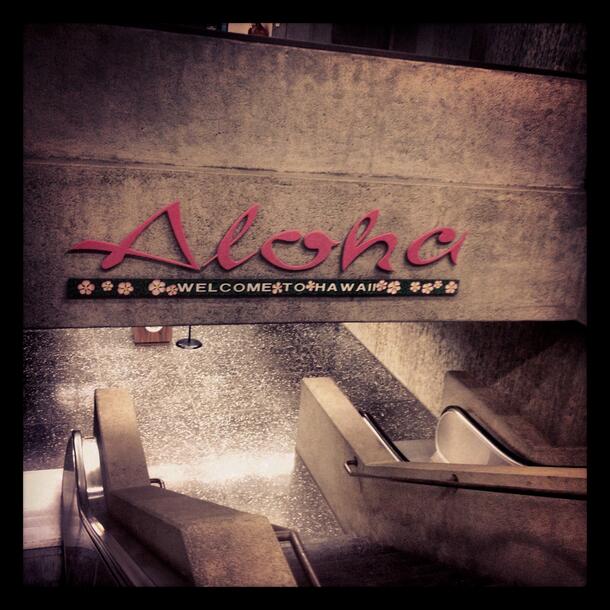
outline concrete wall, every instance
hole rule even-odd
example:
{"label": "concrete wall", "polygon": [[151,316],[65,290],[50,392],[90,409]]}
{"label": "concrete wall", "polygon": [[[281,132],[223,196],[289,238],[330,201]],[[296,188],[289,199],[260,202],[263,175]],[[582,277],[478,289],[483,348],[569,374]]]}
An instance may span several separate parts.
{"label": "concrete wall", "polygon": [[23,549],[36,549],[48,547],[56,547],[61,545],[61,502],[63,469],[45,469],[34,471],[24,471],[23,476]]}
{"label": "concrete wall", "polygon": [[586,346],[585,329],[577,323],[414,323],[389,324],[378,323],[374,324],[346,324],[347,328],[434,414],[439,416],[443,406],[441,401],[445,373],[449,370],[464,370],[510,397],[513,407],[532,423],[553,444],[564,446],[587,444],[586,435]]}
{"label": "concrete wall", "polygon": [[[584,81],[416,62],[119,27],[88,25],[34,25],[26,27],[24,59],[25,239],[25,325],[32,328],[262,321],[557,320],[584,318],[585,230],[585,124],[586,90]],[[235,249],[238,254],[259,246],[272,233],[286,228],[323,229],[340,241],[360,215],[377,207],[382,210],[376,232],[395,231],[401,240],[393,259],[396,277],[450,277],[462,280],[458,297],[447,299],[321,299],[273,300],[182,300],[178,302],[69,302],[64,298],[67,277],[185,277],[185,271],[131,258],[107,273],[99,269],[101,254],[65,254],[71,245],[86,238],[117,242],[161,207],[180,199],[187,237],[198,260],[208,259],[232,220],[255,201],[264,206],[254,228]],[[440,224],[469,234],[455,267],[446,258],[429,268],[408,267],[402,256],[410,240]],[[212,266],[192,277],[278,277],[277,272],[256,257],[229,274]],[[176,244],[160,222],[138,240],[136,247],[175,257]],[[345,273],[346,277],[388,277],[373,267],[380,250],[367,252]],[[328,279],[338,275],[338,248],[313,276]],[[304,261],[302,250],[284,257]]]}

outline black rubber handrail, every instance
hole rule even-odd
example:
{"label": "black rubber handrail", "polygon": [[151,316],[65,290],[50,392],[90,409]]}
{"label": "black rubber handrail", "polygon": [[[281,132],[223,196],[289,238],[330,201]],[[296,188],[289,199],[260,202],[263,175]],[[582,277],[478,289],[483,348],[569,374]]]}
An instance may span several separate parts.
{"label": "black rubber handrail", "polygon": [[[458,412],[499,451],[518,463],[525,466],[551,466],[532,461],[510,449],[497,439],[490,430],[486,428],[465,410],[461,407],[454,405],[446,407],[442,412],[441,416],[449,411],[454,411]],[[401,452],[374,417],[369,413],[363,410],[359,409],[360,415],[368,421],[392,452],[396,454],[401,461],[410,462],[410,459]]]}
{"label": "black rubber handrail", "polygon": [[[83,438],[80,431],[73,429],[67,450],[72,452],[72,461],[74,470],[77,505],[80,521],[116,584],[120,586],[155,586],[153,581],[149,577],[113,537],[106,530],[91,510],[87,477],[83,454]],[[165,482],[159,478],[151,478],[150,483],[165,489]]]}
{"label": "black rubber handrail", "polygon": [[380,438],[384,445],[397,457],[399,461],[409,462],[410,461],[398,448],[373,416],[365,410],[359,409],[358,412],[371,426]]}

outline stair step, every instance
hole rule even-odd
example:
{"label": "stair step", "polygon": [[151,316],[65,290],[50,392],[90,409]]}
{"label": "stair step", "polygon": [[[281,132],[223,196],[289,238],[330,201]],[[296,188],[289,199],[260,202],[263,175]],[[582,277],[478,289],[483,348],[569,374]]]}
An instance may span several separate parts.
{"label": "stair step", "polygon": [[414,565],[412,561],[405,561],[399,556],[384,555],[383,560],[373,557],[367,562],[361,562],[357,566],[348,560],[343,562],[335,562],[318,566],[314,564],[314,568],[323,586],[379,586],[402,585],[432,577],[437,579],[446,571],[435,564],[426,564]]}
{"label": "stair step", "polygon": [[353,537],[342,537],[325,540],[309,541],[303,543],[308,556],[314,557],[316,561],[322,563],[326,562],[339,561],[349,558],[355,559],[361,557],[369,557],[372,555],[383,555],[397,552],[392,547],[375,543],[362,538]]}
{"label": "stair step", "polygon": [[[392,547],[374,543],[362,538],[347,536],[323,540],[313,540],[304,542],[305,551],[323,587],[384,587],[407,586],[443,586],[462,587],[490,585],[490,581],[469,573],[434,561],[426,557],[400,551]],[[308,586],[309,582],[295,556],[289,547],[284,546],[284,550],[299,586]]]}

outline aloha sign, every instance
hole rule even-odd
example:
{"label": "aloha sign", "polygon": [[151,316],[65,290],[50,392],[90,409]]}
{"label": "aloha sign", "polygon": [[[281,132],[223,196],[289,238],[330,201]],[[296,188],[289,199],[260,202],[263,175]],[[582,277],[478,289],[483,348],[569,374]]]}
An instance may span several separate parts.
{"label": "aloha sign", "polygon": [[[244,265],[258,254],[269,265],[287,272],[303,272],[316,268],[327,260],[333,250],[341,244],[321,229],[303,234],[297,230],[283,230],[266,238],[258,249],[236,260],[231,249],[251,230],[260,209],[260,204],[252,205],[233,222],[220,241],[213,256],[201,262],[197,261],[188,243],[181,219],[179,202],[174,202],[158,211],[116,243],[89,239],[74,244],[68,252],[99,252],[105,254],[100,267],[107,271],[120,265],[127,256],[179,267],[198,272],[215,263],[226,272]],[[68,297],[73,298],[154,298],[159,296],[185,298],[214,298],[248,296],[455,296],[460,282],[454,279],[398,279],[389,281],[376,279],[349,280],[298,280],[282,278],[271,280],[217,280],[195,281],[188,279],[137,278],[133,279],[71,278],[68,282]],[[378,269],[388,272],[394,271],[391,259],[399,242],[395,233],[389,232],[370,237],[381,211],[376,209],[365,214],[356,221],[343,240],[340,258],[341,271],[346,271],[355,260],[371,247],[381,243],[386,249],[376,263]],[[410,243],[404,254],[405,263],[418,267],[430,265],[445,257],[455,266],[467,234],[458,237],[454,228],[441,226],[425,232]],[[134,242],[149,226],[164,214],[168,217],[169,223],[184,260],[171,259],[133,248]],[[296,244],[300,242],[314,257],[301,264],[291,264],[281,258],[274,249],[275,244]],[[433,240],[444,249],[425,259],[421,253],[423,245]]]}

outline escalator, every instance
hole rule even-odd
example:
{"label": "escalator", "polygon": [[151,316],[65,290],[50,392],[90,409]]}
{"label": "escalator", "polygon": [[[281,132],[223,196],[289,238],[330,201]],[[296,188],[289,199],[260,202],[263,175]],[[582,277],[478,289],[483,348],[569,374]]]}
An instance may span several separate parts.
{"label": "escalator", "polygon": [[[62,523],[64,574],[63,581],[64,586],[127,587],[188,587],[192,584],[116,521],[106,510],[97,441],[94,437],[84,437],[77,431],[72,431],[66,451],[62,492]],[[309,540],[304,543],[295,531],[277,526],[273,527],[298,587],[342,587],[449,586],[461,587],[494,585],[495,582],[431,560],[421,555],[402,552],[390,546],[377,544],[363,538],[348,535],[326,539]],[[160,479],[151,479],[151,485],[165,486]]]}
{"label": "escalator", "polygon": [[[149,478],[133,405],[128,392],[118,389],[95,390],[94,438],[73,430],[67,446],[63,475],[61,520],[65,585],[70,586],[301,586],[305,587],[386,586],[479,586],[512,584],[517,581],[582,583],[585,551],[582,547],[586,493],[586,470],[541,466],[514,451],[461,407],[448,407],[439,418],[434,439],[392,439],[368,413],[356,409],[329,378],[303,379],[296,448],[346,533],[345,537],[303,542],[296,531],[271,524],[266,518],[167,490],[162,480]],[[539,573],[530,579],[521,557],[522,549],[535,549]],[[523,529],[525,514],[531,518],[527,530]],[[566,525],[548,529],[549,522]],[[555,460],[557,453],[546,452]]]}
{"label": "escalator", "polygon": [[445,409],[437,422],[434,438],[418,436],[417,430],[388,419],[387,430],[366,412],[359,409],[330,377],[303,379],[296,449],[343,528],[356,535],[410,553],[427,555],[431,559],[490,577],[495,582],[521,586],[581,586],[586,583],[587,547],[587,469],[581,465],[587,447],[550,446],[519,416],[509,411],[489,408],[501,404],[490,391],[458,376],[443,401]]}
{"label": "escalator", "polygon": [[516,466],[537,465],[523,456],[517,455],[495,438],[492,432],[479,424],[461,407],[451,406],[444,409],[438,421],[433,439],[397,440],[390,438],[373,416],[364,410],[358,411],[368,425],[397,460],[406,462],[460,464],[499,466]]}
{"label": "escalator", "polygon": [[[64,567],[64,585],[73,586],[188,586],[187,582],[177,573],[162,562],[140,542],[123,529],[107,512],[102,481],[98,448],[96,438],[83,438],[79,431],[73,431],[68,443],[65,458],[62,491],[61,524]],[[150,482],[162,486],[160,480]]]}
{"label": "escalator", "polygon": [[[108,513],[105,502],[98,447],[96,437],[83,437],[79,431],[73,431],[67,446],[62,487],[62,504],[61,517],[64,584],[68,586],[162,586],[183,587],[192,586],[191,582],[158,557],[154,552],[129,532]],[[295,579],[306,586],[321,586],[305,553],[301,539],[294,530],[277,526],[273,526],[277,538],[295,574]],[[165,489],[165,483],[159,479],[150,479],[151,484]]]}

